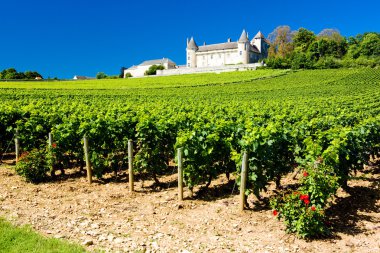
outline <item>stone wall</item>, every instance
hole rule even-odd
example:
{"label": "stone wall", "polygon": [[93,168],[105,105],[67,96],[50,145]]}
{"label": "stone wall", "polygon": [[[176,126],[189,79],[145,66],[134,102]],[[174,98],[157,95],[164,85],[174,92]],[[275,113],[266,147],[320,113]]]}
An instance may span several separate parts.
{"label": "stone wall", "polygon": [[231,50],[219,50],[204,52],[198,52],[196,53],[197,65],[196,63],[197,68],[210,67],[227,65],[228,64],[235,64],[242,63],[242,57],[238,55],[238,51],[237,49],[233,49]]}
{"label": "stone wall", "polygon": [[181,75],[186,74],[203,73],[222,72],[241,71],[250,70],[254,70],[258,67],[264,65],[261,63],[254,63],[250,64],[228,65],[224,66],[206,67],[199,68],[179,67],[181,68],[173,69],[157,70],[157,76]]}

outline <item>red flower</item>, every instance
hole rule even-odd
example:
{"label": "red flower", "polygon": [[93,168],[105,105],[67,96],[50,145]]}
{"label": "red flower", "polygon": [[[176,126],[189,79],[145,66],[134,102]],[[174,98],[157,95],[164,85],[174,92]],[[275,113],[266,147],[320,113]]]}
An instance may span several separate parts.
{"label": "red flower", "polygon": [[307,177],[309,174],[305,171],[303,174],[304,177]]}
{"label": "red flower", "polygon": [[277,216],[278,212],[277,210],[273,210],[273,215],[276,216]]}
{"label": "red flower", "polygon": [[316,207],[314,206],[312,206],[311,209],[312,211],[316,211]]}
{"label": "red flower", "polygon": [[302,200],[307,206],[310,202],[310,200],[308,195],[306,193],[305,195],[301,194],[300,196],[300,200]]}
{"label": "red flower", "polygon": [[52,143],[52,148],[56,148],[57,146],[57,144],[56,143]]}

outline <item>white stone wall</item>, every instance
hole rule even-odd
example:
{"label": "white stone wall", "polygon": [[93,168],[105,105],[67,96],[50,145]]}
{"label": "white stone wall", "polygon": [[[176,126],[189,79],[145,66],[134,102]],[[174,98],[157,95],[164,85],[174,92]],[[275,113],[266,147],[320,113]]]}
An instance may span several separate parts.
{"label": "white stone wall", "polygon": [[245,64],[231,65],[221,66],[194,68],[182,67],[182,68],[163,70],[158,70],[157,72],[157,76],[179,75],[188,74],[200,73],[221,72],[241,71],[250,70],[254,70],[259,66],[263,66],[263,64],[259,63],[255,63],[251,64]]}
{"label": "white stone wall", "polygon": [[139,77],[144,76],[145,71],[149,69],[150,66],[137,66],[137,68],[135,69],[128,69],[124,70],[124,77],[126,73],[131,73],[133,77]]}
{"label": "white stone wall", "polygon": [[201,68],[206,67],[212,67],[226,65],[237,64],[242,63],[241,57],[236,49],[231,49],[233,50],[222,50],[206,52],[197,52],[196,55],[196,66]]}
{"label": "white stone wall", "polygon": [[[124,78],[127,72],[132,74],[132,77],[140,77],[144,76],[145,72],[153,65],[147,65],[143,66],[137,66],[137,68],[135,69],[128,69],[124,70]],[[165,63],[162,65],[166,68],[164,69],[173,69],[175,68],[175,64],[169,63]]]}

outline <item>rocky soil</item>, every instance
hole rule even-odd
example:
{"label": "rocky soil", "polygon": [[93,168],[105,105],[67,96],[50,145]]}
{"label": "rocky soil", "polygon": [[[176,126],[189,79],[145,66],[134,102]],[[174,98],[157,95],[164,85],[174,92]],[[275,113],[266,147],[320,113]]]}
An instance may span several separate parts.
{"label": "rocky soil", "polygon": [[0,215],[18,225],[29,224],[40,233],[50,237],[61,238],[84,245],[90,251],[103,250],[107,252],[320,252],[360,252],[371,253],[380,252],[380,181],[379,168],[373,167],[366,170],[373,174],[360,174],[350,182],[351,189],[350,193],[339,191],[335,206],[329,210],[331,221],[335,228],[333,237],[307,241],[285,233],[284,225],[274,217],[270,208],[260,204],[254,199],[249,199],[251,209],[243,212],[238,211],[238,202],[237,187],[223,177],[213,182],[209,191],[196,199],[187,197],[181,205],[177,201],[176,174],[162,177],[163,188],[159,190],[150,189],[151,181],[136,181],[136,193],[129,193],[126,175],[122,175],[118,181],[112,180],[108,182],[96,181],[89,186],[84,176],[76,173],[53,182],[36,185],[27,183],[15,173],[11,166],[2,164],[0,168]]}

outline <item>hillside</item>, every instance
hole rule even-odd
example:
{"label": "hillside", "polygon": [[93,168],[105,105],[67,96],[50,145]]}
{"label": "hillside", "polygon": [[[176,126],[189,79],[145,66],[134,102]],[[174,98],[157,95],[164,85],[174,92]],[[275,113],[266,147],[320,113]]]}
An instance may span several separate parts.
{"label": "hillside", "polygon": [[[1,168],[2,178],[13,182],[8,186],[3,186],[1,200],[6,207],[0,214],[9,217],[15,217],[45,232],[50,225],[58,229],[52,233],[76,240],[92,239],[96,245],[106,248],[108,242],[117,249],[140,250],[159,246],[161,251],[176,251],[183,249],[199,252],[208,249],[215,252],[244,251],[312,251],[322,246],[331,253],[332,240],[338,243],[338,251],[356,250],[360,252],[374,252],[380,247],[374,238],[378,235],[379,182],[377,162],[380,149],[380,69],[361,69],[315,70],[264,70],[241,72],[118,80],[101,80],[54,82],[0,82],[0,150],[12,157],[16,128],[22,156],[16,171],[30,181],[52,181],[35,186],[28,185],[6,169]],[[237,210],[237,190],[240,183],[243,152],[248,156],[247,194],[249,211],[240,216]],[[176,165],[178,147],[183,149],[184,179],[187,200],[178,207],[176,200]],[[128,194],[127,149],[129,140],[134,141],[133,161],[137,193]],[[89,139],[90,157],[95,183],[89,187],[85,182],[83,136]],[[28,173],[32,162],[41,162],[42,179]],[[344,225],[338,222],[340,217],[352,222],[343,212],[339,212],[339,207],[349,208],[355,222]],[[331,239],[309,243],[285,234],[286,229],[299,237]],[[67,212],[74,223],[67,227],[60,220],[64,218],[56,214]],[[354,205],[348,203],[367,191],[371,196]],[[46,222],[27,211],[30,204],[36,214],[46,211]],[[273,214],[278,214],[282,221],[293,218],[293,223],[282,224],[274,219]],[[25,194],[28,205],[18,208]],[[53,143],[48,145],[48,133],[53,135]],[[200,233],[213,240],[209,241],[199,238]],[[37,148],[39,160],[32,160]],[[49,170],[52,165],[56,171],[51,176]],[[184,243],[179,242],[182,236],[186,238]],[[360,237],[365,244],[354,238]],[[358,233],[349,233],[351,228]],[[176,229],[186,231],[180,234]],[[253,240],[258,246],[251,246]],[[288,214],[295,211],[294,217]]]}

